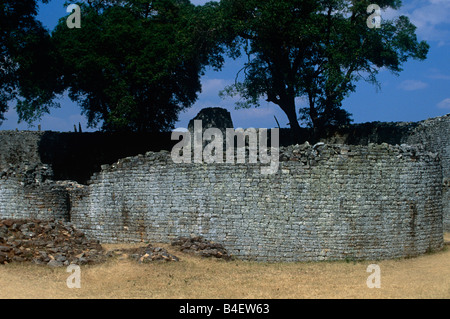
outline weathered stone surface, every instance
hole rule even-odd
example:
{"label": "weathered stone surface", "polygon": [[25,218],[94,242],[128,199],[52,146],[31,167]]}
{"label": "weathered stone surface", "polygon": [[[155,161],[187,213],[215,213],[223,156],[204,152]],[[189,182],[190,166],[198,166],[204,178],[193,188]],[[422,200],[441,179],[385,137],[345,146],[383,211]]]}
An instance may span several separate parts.
{"label": "weathered stone surface", "polygon": [[410,134],[403,136],[404,143],[415,145],[422,145],[427,151],[438,153],[441,161],[443,176],[443,224],[444,230],[450,233],[450,183],[447,182],[450,178],[450,113],[445,116],[434,118],[419,122],[411,132]]}
{"label": "weathered stone surface", "polygon": [[[211,107],[202,109],[193,119],[191,119],[188,125],[188,129],[191,134],[191,146],[193,150],[196,145],[194,141],[195,137],[194,132],[194,121],[201,120],[202,136],[204,135],[206,130],[211,128],[215,128],[221,131],[223,141],[226,142],[226,128],[234,128],[230,113],[225,109],[217,107]],[[202,150],[211,141],[203,140],[201,140]],[[226,148],[224,142],[224,151]]]}
{"label": "weathered stone surface", "polygon": [[24,188],[20,181],[12,178],[7,180],[0,180],[0,201],[2,204],[0,210],[0,218],[6,218],[21,219],[28,218],[46,220],[54,219],[69,220],[69,195],[64,187],[61,187],[55,184],[46,184],[34,185]]}
{"label": "weathered stone surface", "polygon": [[[370,143],[382,144],[380,143],[399,144],[420,145],[426,150],[438,154],[442,164],[443,178],[450,178],[450,114],[417,122],[403,122],[387,123],[379,122],[356,124],[341,128],[329,136],[323,137],[322,140],[330,144],[340,144],[367,145]],[[450,187],[444,183],[443,196],[443,202],[444,230],[450,233]]]}
{"label": "weathered stone surface", "polygon": [[323,145],[313,146],[306,144],[281,149],[281,155],[298,161],[280,161],[280,168],[275,175],[260,175],[261,164],[174,164],[168,153],[149,153],[145,156],[117,162],[96,176],[72,204],[71,221],[90,237],[105,242],[170,242],[179,237],[201,236],[223,244],[229,253],[240,259],[271,261],[333,260],[349,258],[360,259],[383,259],[417,255],[443,247],[442,212],[442,173],[439,158],[434,154],[415,147],[380,145],[359,146]]}
{"label": "weathered stone surface", "polygon": [[[42,220],[59,219],[72,222],[89,237],[104,242],[134,242],[138,241],[169,242],[178,237],[202,236],[223,244],[229,252],[239,258],[255,260],[326,260],[351,258],[362,259],[392,258],[416,255],[442,247],[442,230],[450,227],[450,193],[449,189],[450,151],[450,115],[405,125],[394,124],[381,135],[382,125],[374,124],[365,136],[359,128],[347,134],[347,138],[361,138],[359,143],[367,146],[331,144],[325,140],[323,144],[309,145],[308,143],[281,148],[279,169],[276,175],[262,176],[260,172],[261,164],[174,164],[170,159],[168,151],[128,157],[104,166],[84,186],[70,181],[56,182],[51,180],[53,167],[43,163],[39,155],[43,133],[31,132],[0,132],[0,218],[34,218]],[[43,244],[32,225],[22,228],[22,224],[6,221],[0,227],[0,237],[6,238],[9,231],[20,232],[23,241],[33,237],[40,248]],[[0,262],[23,257],[18,243],[9,250],[0,251]],[[48,244],[44,251],[49,259],[61,253],[61,247]],[[399,134],[391,140],[399,145],[393,146],[383,143],[388,136],[387,131]],[[83,239],[75,238],[75,242],[81,245]],[[87,262],[89,255],[79,258]]]}
{"label": "weathered stone surface", "polygon": [[[27,217],[25,212],[29,211],[32,218],[48,218],[45,212],[50,209],[52,217],[68,219],[67,210],[64,206],[67,201],[67,196],[64,192],[52,191],[50,187],[39,189],[41,185],[53,177],[64,179],[70,177],[85,182],[93,172],[100,170],[101,164],[110,163],[119,158],[144,152],[151,149],[163,149],[165,144],[166,149],[170,150],[173,144],[169,143],[170,133],[157,136],[97,133],[72,133],[17,131],[0,131],[0,217],[15,218]],[[443,178],[450,178],[450,114],[418,122],[410,122],[386,123],[378,122],[357,124],[341,128],[321,140],[328,144],[339,144],[366,145],[370,143],[411,144],[420,144],[428,151],[438,154],[442,163]],[[442,200],[443,209],[444,229],[450,232],[450,188],[444,180]],[[232,127],[232,122],[228,120],[212,124],[219,128]],[[21,190],[24,185],[28,185],[28,192]],[[298,161],[297,157],[292,157],[290,161]],[[280,145],[287,145],[283,139]],[[291,136],[284,133],[280,136]],[[306,131],[305,138],[310,135]]]}

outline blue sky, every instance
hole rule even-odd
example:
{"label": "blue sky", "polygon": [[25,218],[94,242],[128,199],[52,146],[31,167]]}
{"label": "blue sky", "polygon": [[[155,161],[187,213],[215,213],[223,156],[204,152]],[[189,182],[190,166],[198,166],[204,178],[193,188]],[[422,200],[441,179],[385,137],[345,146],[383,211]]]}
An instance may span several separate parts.
{"label": "blue sky", "polygon": [[[409,61],[404,66],[404,70],[398,77],[387,71],[380,72],[378,79],[381,83],[381,90],[377,90],[375,86],[362,82],[358,83],[356,92],[351,94],[344,102],[344,108],[352,114],[355,123],[378,121],[418,121],[450,113],[450,0],[404,0],[402,8],[396,11],[392,10],[382,12],[382,17],[391,18],[400,15],[407,15],[416,26],[419,40],[426,40],[431,46],[427,61]],[[277,105],[263,101],[260,108],[235,110],[233,98],[222,99],[217,95],[225,86],[233,82],[237,71],[242,67],[242,60],[227,60],[222,72],[208,70],[202,79],[202,91],[196,103],[189,109],[181,113],[176,128],[185,128],[190,120],[204,107],[223,107],[230,111],[235,127],[245,127],[268,128],[276,126],[275,115],[282,127],[287,127],[287,118]],[[39,123],[43,130],[64,131],[73,131],[74,124],[81,123],[84,131],[94,131],[86,127],[86,120],[80,113],[80,108],[66,97],[60,99],[61,108],[55,109],[31,127],[24,123],[17,124],[17,115],[12,106],[6,114],[7,120],[0,126],[0,130],[18,129],[36,130]],[[66,15],[64,4],[67,0],[52,0],[49,4],[41,5],[38,18],[51,31],[57,23],[58,19]],[[205,0],[193,0],[193,4],[204,4]],[[299,98],[298,107],[306,106]]]}

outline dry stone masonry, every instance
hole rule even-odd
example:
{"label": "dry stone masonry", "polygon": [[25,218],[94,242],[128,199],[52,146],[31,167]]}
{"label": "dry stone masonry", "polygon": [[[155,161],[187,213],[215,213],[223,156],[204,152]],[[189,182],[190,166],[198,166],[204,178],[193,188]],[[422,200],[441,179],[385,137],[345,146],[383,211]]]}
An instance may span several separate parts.
{"label": "dry stone masonry", "polygon": [[[125,152],[109,149],[113,143],[98,143],[94,156],[88,156],[93,145],[88,143],[85,149],[81,148],[89,133],[0,132],[0,219],[60,220],[71,223],[89,238],[104,243],[131,242],[173,242],[180,238],[205,238],[219,244],[232,256],[242,259],[264,261],[304,261],[358,259],[381,259],[414,256],[443,248],[443,230],[450,231],[450,163],[450,115],[417,123],[380,126],[370,124],[314,145],[308,143],[280,148],[280,168],[275,175],[261,175],[261,164],[174,164],[168,151],[136,153],[140,142],[134,140],[133,152],[117,161],[110,161],[114,156]],[[87,168],[95,173],[85,182],[85,172],[77,182],[62,177],[71,175],[74,170]],[[398,145],[382,143],[388,132],[397,132],[400,136],[390,136],[389,141]],[[97,135],[90,135],[97,141],[110,141],[115,138]],[[79,158],[88,158],[79,168],[76,164]],[[73,152],[70,145],[78,145]]]}
{"label": "dry stone masonry", "polygon": [[450,233],[450,114],[445,116],[427,120],[420,122],[412,131],[412,132],[404,137],[404,142],[413,145],[423,145],[428,150],[439,154],[441,161],[443,176],[443,217],[444,229]]}
{"label": "dry stone masonry", "polygon": [[124,159],[111,166],[104,166],[102,171],[94,176],[89,185],[77,191],[77,200],[72,203],[71,220],[81,230],[89,236],[108,243],[149,241],[154,242],[169,242],[175,238],[199,235],[224,245],[231,254],[239,258],[262,261],[288,261],[392,258],[418,255],[441,248],[443,244],[442,213],[442,173],[439,159],[435,154],[406,146],[373,145],[363,146],[323,145],[315,148],[307,144],[282,150],[280,168],[278,174],[267,176],[261,175],[259,164],[173,164],[168,152],[153,153]]}
{"label": "dry stone masonry", "polygon": [[65,221],[69,221],[70,198],[66,188],[54,182],[50,182],[28,184],[21,178],[13,177],[7,178],[3,177],[0,181],[0,218],[17,219],[39,219],[43,220],[56,219],[60,219]]}
{"label": "dry stone masonry", "polygon": [[450,139],[450,113],[444,116],[433,118],[418,122],[410,122],[382,123],[378,122],[357,124],[340,129],[329,136],[322,139],[324,142],[331,143],[359,145],[366,145],[370,143],[375,143],[380,144],[384,142],[394,145],[399,144],[422,145],[426,150],[439,154],[441,161],[443,173],[443,204],[444,228],[448,233],[450,230]]}

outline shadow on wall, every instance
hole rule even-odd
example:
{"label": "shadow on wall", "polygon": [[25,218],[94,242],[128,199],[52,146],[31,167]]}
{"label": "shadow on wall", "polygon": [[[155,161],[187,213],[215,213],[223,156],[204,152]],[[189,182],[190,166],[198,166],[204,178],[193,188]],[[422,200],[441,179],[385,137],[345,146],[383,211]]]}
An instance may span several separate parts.
{"label": "shadow on wall", "polygon": [[[111,164],[122,158],[144,154],[149,151],[157,152],[163,150],[170,151],[177,142],[171,140],[171,132],[155,133],[107,133],[103,132],[83,133],[63,133],[50,131],[43,133],[39,140],[38,151],[41,162],[51,165],[54,174],[53,179],[58,180],[72,180],[85,185],[93,173],[101,171],[101,164]],[[413,128],[417,126],[417,123],[384,123],[374,122],[354,125],[338,129],[334,128],[324,132],[320,140],[330,144],[368,145],[370,143],[402,144]],[[292,145],[292,138],[289,129],[280,129],[280,146]],[[311,142],[312,130],[303,127],[299,143]],[[271,134],[268,133],[269,145]]]}
{"label": "shadow on wall", "polygon": [[[324,142],[328,144],[366,145],[370,143],[380,144],[385,143],[393,145],[405,143],[406,139],[411,133],[413,129],[420,125],[419,123],[413,122],[370,122],[368,123],[354,124],[341,127],[327,127],[321,133],[319,137],[320,142]],[[312,129],[306,128],[301,128],[301,133],[298,143],[302,144],[306,142],[315,143]],[[294,144],[288,128],[284,128],[280,130],[280,146],[288,146]]]}
{"label": "shadow on wall", "polygon": [[38,144],[38,150],[41,162],[52,166],[53,172],[53,180],[72,180],[85,185],[94,172],[100,172],[102,164],[111,164],[117,161],[118,159],[145,153],[151,151],[170,150],[177,141],[171,141],[171,132],[159,133],[106,133],[102,132],[86,133],[72,133],[44,132]]}
{"label": "shadow on wall", "polygon": [[[0,133],[1,141],[0,166],[17,165],[24,162],[49,164],[53,171],[53,180],[72,180],[85,185],[93,173],[101,171],[101,164],[111,164],[122,158],[144,154],[149,151],[171,150],[178,141],[171,141],[171,132],[155,133],[110,133],[100,132],[86,133],[34,132],[5,132]],[[449,115],[442,117],[415,123],[385,123],[377,122],[357,124],[339,128],[330,128],[322,133],[320,141],[331,144],[367,145],[371,143],[379,144],[386,143],[393,145],[398,144],[425,144],[430,151],[439,152],[444,163],[448,162],[447,140]],[[294,144],[289,129],[281,129],[279,145],[286,146]],[[313,142],[311,129],[302,128],[298,143]],[[447,176],[448,166],[444,166],[444,176]],[[271,134],[269,132],[268,137],[270,141]]]}

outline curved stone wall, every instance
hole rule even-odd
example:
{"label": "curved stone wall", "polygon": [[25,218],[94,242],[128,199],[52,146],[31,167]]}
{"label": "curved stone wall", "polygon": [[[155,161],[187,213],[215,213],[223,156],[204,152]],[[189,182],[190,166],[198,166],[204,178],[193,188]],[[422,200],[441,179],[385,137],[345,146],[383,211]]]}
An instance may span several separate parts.
{"label": "curved stone wall", "polygon": [[[136,133],[69,133],[47,132],[17,131],[0,131],[0,177],[4,177],[4,172],[13,168],[17,171],[28,170],[30,166],[47,164],[53,172],[47,177],[58,180],[74,180],[80,183],[85,183],[93,173],[99,171],[101,165],[106,163],[110,164],[123,157],[144,153],[151,150],[156,151],[163,149],[170,150],[175,142],[170,139],[171,132],[146,134]],[[398,144],[421,145],[428,151],[439,154],[443,175],[443,204],[444,231],[450,232],[450,114],[417,122],[406,122],[388,123],[378,122],[357,124],[340,128],[333,132],[329,132],[330,136],[326,134],[321,140],[329,144],[343,144],[366,145],[371,142],[379,144],[385,142],[393,145]],[[281,145],[288,145],[290,140],[290,132],[286,129],[281,129]],[[302,137],[306,140],[311,137],[311,132],[305,127],[302,131]]]}
{"label": "curved stone wall", "polygon": [[59,219],[68,221],[70,217],[69,213],[70,207],[69,195],[65,187],[52,182],[30,184],[26,184],[22,178],[9,177],[7,178],[4,177],[0,179],[0,217],[3,219],[38,219],[42,220]]}
{"label": "curved stone wall", "polygon": [[443,206],[444,230],[450,233],[450,114],[445,116],[434,118],[419,122],[416,128],[408,135],[404,137],[405,143],[417,145],[415,144],[423,145],[425,149],[439,154],[442,166],[443,176]]}
{"label": "curved stone wall", "polygon": [[111,166],[106,166],[90,180],[90,185],[71,191],[71,221],[88,235],[105,243],[138,241],[169,242],[179,236],[200,235],[223,244],[232,254],[242,259],[268,261],[293,261],[359,259],[381,259],[412,256],[443,248],[442,209],[442,169],[437,155],[406,146],[372,145],[364,146],[324,145],[316,149],[306,144],[282,150],[279,171],[273,175],[261,175],[260,164],[174,164],[167,152],[153,153],[124,159]]}

